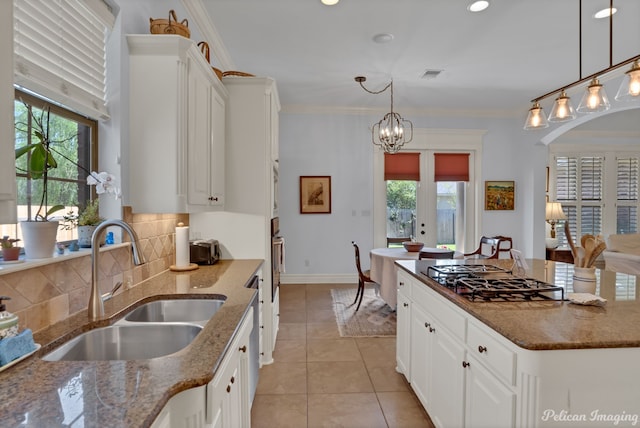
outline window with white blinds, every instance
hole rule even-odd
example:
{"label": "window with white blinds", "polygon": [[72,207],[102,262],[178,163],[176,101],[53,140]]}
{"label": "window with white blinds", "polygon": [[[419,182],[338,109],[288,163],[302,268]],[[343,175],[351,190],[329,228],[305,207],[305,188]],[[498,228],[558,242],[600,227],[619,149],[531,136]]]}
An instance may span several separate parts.
{"label": "window with white blinds", "polygon": [[[571,234],[575,239],[585,234],[597,235],[602,232],[603,190],[604,156],[579,156],[556,156],[555,160],[556,176],[556,200],[561,203],[568,220]],[[562,229],[557,236],[562,245],[569,245]]]}
{"label": "window with white blinds", "polygon": [[[554,158],[554,180],[555,198],[551,198],[560,202],[566,215],[572,237],[576,242],[583,234],[616,233],[638,233],[638,209],[640,205],[638,194],[640,179],[640,152],[621,152],[593,153],[588,154],[566,153],[557,153]],[[557,228],[557,237],[562,245],[568,245],[563,228]]]}
{"label": "window with white blinds", "polygon": [[14,41],[15,83],[19,86],[41,95],[89,117],[96,118],[109,118],[105,102],[105,82],[106,78],[105,49],[106,34],[113,25],[113,17],[105,4],[100,0],[14,0]]}
{"label": "window with white blinds", "polygon": [[629,233],[635,233],[638,231],[637,224],[638,202],[639,170],[639,157],[619,157],[616,159],[617,169],[617,177],[616,230],[618,234]]}

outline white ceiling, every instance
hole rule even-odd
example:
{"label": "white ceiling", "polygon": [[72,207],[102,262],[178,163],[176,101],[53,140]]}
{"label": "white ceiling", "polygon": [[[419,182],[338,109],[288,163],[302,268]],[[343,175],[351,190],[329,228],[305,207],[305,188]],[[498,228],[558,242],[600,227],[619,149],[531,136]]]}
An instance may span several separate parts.
{"label": "white ceiling", "polygon": [[[239,70],[273,78],[277,81],[282,104],[288,106],[320,106],[370,109],[389,107],[389,93],[374,96],[361,89],[353,78],[358,75],[366,75],[368,89],[380,90],[390,79],[394,80],[395,108],[406,116],[406,111],[463,110],[495,110],[525,117],[531,105],[530,100],[609,66],[609,19],[593,19],[595,11],[609,6],[609,0],[582,0],[582,18],[579,14],[579,0],[491,0],[490,8],[480,13],[467,12],[468,0],[341,0],[336,6],[326,7],[318,0],[202,0],[232,60],[227,65]],[[615,0],[614,5],[618,10],[613,23],[613,65],[640,53],[640,0]],[[378,33],[391,33],[395,37],[389,44],[376,44],[371,38]],[[420,77],[428,69],[444,70],[436,79],[426,80]],[[582,21],[582,74],[579,67],[579,21]],[[569,92],[577,108],[581,92]],[[612,101],[620,78],[615,78],[615,87],[607,90]],[[554,96],[542,102],[548,113]],[[630,66],[625,66],[617,73],[620,77]],[[638,109],[625,113],[638,115]]]}

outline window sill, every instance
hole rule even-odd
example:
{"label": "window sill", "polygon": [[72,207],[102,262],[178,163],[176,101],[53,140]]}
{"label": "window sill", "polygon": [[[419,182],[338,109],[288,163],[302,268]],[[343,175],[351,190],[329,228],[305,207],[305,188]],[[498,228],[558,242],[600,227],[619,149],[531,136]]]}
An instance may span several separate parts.
{"label": "window sill", "polygon": [[[31,260],[25,260],[23,255],[17,262],[5,262],[0,259],[0,275],[6,274],[39,267],[55,263],[91,255],[91,248],[87,248],[72,252],[67,249],[64,254],[56,254],[50,258]],[[128,242],[117,244],[105,245],[100,248],[100,252],[108,251],[132,245]]]}

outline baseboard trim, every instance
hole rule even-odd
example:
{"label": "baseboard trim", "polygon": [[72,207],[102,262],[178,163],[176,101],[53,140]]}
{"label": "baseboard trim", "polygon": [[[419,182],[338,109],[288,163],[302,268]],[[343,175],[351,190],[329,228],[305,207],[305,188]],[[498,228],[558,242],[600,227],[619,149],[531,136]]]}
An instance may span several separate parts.
{"label": "baseboard trim", "polygon": [[358,278],[357,274],[306,274],[308,275],[300,274],[281,274],[281,284],[314,284],[337,283],[358,283]]}

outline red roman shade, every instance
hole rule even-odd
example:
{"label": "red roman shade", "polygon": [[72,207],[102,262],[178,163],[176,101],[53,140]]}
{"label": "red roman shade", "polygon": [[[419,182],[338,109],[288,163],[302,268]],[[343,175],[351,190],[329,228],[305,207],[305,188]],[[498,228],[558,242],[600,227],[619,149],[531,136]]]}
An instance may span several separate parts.
{"label": "red roman shade", "polygon": [[385,165],[384,180],[399,180],[420,181],[420,153],[401,152],[393,154],[384,153]]}
{"label": "red roman shade", "polygon": [[434,181],[469,181],[469,153],[434,153],[434,167],[435,165],[434,177]]}

